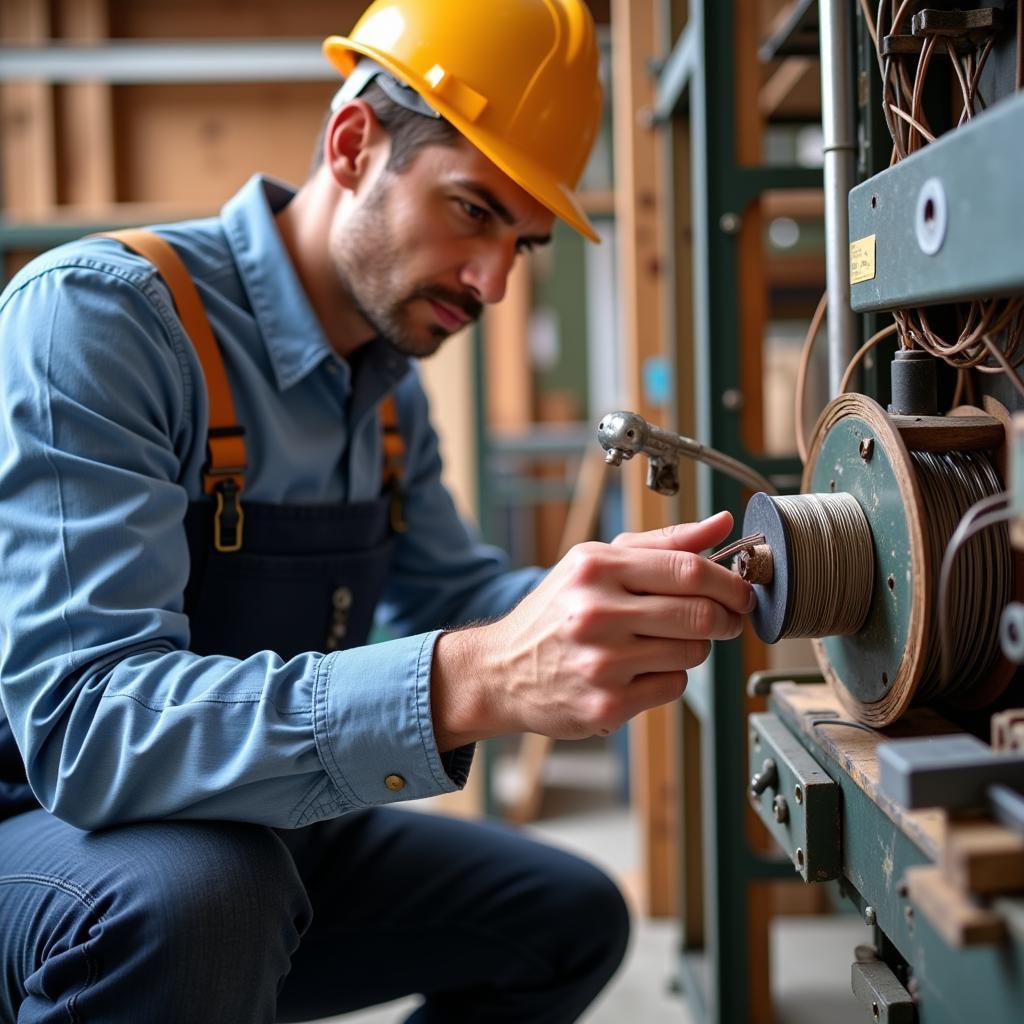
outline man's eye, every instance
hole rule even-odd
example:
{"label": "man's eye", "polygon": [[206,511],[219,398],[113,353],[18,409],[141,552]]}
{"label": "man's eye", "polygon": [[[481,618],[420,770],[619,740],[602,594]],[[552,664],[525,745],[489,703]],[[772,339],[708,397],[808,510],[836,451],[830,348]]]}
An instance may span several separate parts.
{"label": "man's eye", "polygon": [[489,215],[487,210],[477,205],[465,200],[459,200],[460,206],[467,216],[474,220],[481,221],[485,221]]}

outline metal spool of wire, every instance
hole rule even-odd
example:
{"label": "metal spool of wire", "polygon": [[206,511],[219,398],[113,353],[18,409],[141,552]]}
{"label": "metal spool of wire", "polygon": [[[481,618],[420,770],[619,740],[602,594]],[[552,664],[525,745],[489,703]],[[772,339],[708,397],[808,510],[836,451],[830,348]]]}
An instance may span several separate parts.
{"label": "metal spool of wire", "polygon": [[[999,658],[999,615],[1015,591],[1015,564],[1004,525],[974,536],[946,567],[944,605],[948,665],[943,664],[939,618],[939,581],[948,542],[969,509],[994,498],[1003,487],[991,453],[1003,437],[996,420],[889,416],[877,403],[859,394],[836,398],[823,412],[812,440],[803,481],[804,494],[784,499],[756,495],[749,505],[743,533],[764,535],[762,550],[748,549],[744,568],[759,592],[754,627],[767,642],[790,636],[811,636],[821,669],[852,716],[876,727],[892,723],[913,703],[933,702],[972,707],[990,702],[1008,684],[1013,668]],[[772,554],[766,577],[764,547]]]}

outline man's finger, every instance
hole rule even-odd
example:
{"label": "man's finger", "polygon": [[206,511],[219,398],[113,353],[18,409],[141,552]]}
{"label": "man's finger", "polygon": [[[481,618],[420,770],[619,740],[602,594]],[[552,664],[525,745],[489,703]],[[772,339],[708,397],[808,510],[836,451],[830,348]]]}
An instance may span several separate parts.
{"label": "man's finger", "polygon": [[623,708],[628,719],[642,712],[671,702],[681,697],[686,686],[688,677],[686,672],[663,672],[636,677],[626,690]]}
{"label": "man's finger", "polygon": [[[659,595],[665,597],[705,597],[717,602],[737,614],[744,614],[753,609],[753,588],[737,574],[722,566],[703,557],[684,550],[655,550],[636,548],[629,551],[628,558],[617,566],[616,577],[621,586],[635,595]],[[639,617],[645,614],[641,607],[635,610]],[[632,632],[643,632],[635,628]]]}
{"label": "man's finger", "polygon": [[659,529],[640,533],[624,533],[615,538],[613,542],[614,546],[693,551],[698,552],[717,545],[730,534],[733,524],[733,518],[730,512],[722,511],[700,522],[677,524]]}
{"label": "man's finger", "polygon": [[740,613],[728,609],[717,601],[704,597],[667,597],[651,595],[630,595],[623,606],[626,614],[636,614],[635,634],[644,637],[689,640],[695,639],[724,640],[734,639],[741,633],[743,620]]}

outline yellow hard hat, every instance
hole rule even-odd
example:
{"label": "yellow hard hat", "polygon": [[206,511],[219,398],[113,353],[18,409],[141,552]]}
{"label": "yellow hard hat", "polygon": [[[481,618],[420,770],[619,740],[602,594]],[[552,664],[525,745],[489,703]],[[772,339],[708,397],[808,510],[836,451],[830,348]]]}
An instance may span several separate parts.
{"label": "yellow hard hat", "polygon": [[600,240],[574,193],[600,125],[602,93],[598,72],[599,56],[593,19],[583,0],[377,0],[366,10],[348,37],[332,36],[324,40],[324,53],[345,78],[351,75],[361,57],[370,58],[411,87],[508,176],[551,211],[592,241]]}

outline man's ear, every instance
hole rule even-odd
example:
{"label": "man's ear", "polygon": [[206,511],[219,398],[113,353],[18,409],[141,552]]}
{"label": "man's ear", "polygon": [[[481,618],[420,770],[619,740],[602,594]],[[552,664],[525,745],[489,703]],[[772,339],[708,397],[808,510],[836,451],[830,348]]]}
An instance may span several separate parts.
{"label": "man's ear", "polygon": [[370,168],[377,149],[386,137],[372,108],[364,101],[356,99],[344,103],[333,114],[328,124],[324,139],[324,163],[339,186],[352,191],[356,190]]}

